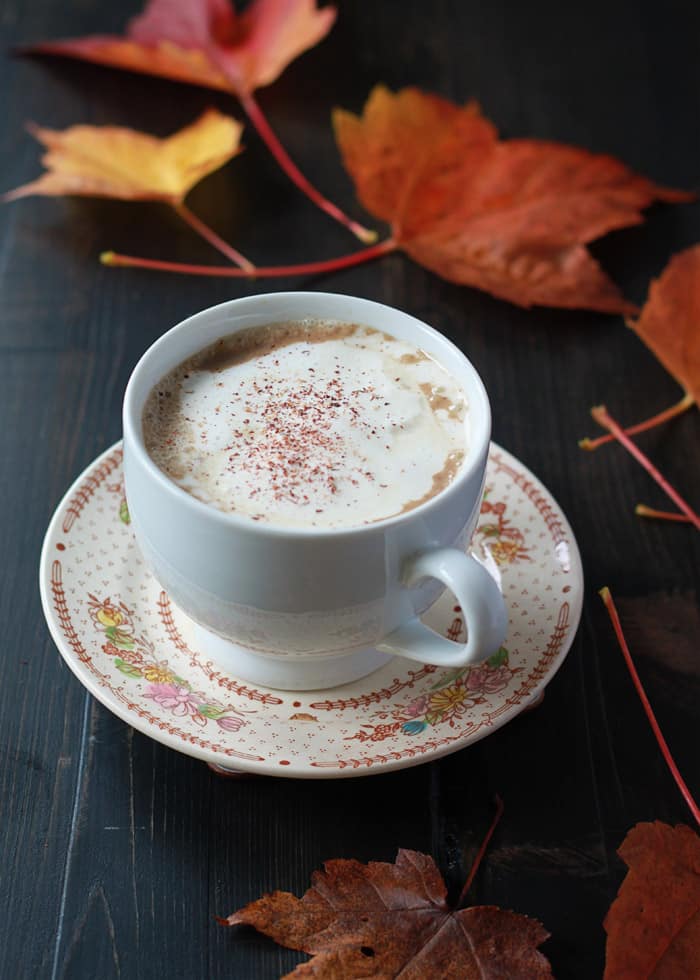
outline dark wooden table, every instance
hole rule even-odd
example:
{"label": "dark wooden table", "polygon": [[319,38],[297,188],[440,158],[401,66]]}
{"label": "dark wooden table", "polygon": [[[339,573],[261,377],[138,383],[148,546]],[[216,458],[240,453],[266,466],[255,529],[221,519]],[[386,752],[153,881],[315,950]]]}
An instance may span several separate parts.
{"label": "dark wooden table", "polygon": [[[274,978],[303,958],[251,933],[224,930],[213,921],[271,888],[304,891],[311,872],[331,856],[392,861],[399,845],[434,854],[456,897],[491,816],[494,792],[505,799],[505,813],[471,897],[538,917],[553,934],[545,948],[557,977],[598,978],[604,962],[603,917],[624,875],[615,851],[628,829],[639,820],[690,821],[654,741],[595,591],[608,583],[621,602],[643,680],[682,772],[698,789],[697,535],[687,527],[643,522],[631,512],[636,501],[665,506],[663,495],[617,446],[584,455],[576,440],[594,428],[587,409],[604,399],[622,419],[634,421],[677,400],[677,386],[619,318],[572,312],[515,309],[475,291],[445,283],[398,256],[322,279],[273,281],[266,289],[315,288],[380,299],[424,318],[457,342],[478,367],[492,396],[495,438],[537,472],[565,508],[581,544],[588,598],[577,640],[541,706],[468,750],[431,764],[389,775],[346,781],[229,780],[131,730],[92,699],[65,667],[44,625],[37,587],[38,556],[47,521],[66,487],[97,454],[120,437],[120,403],[129,373],[144,350],[168,327],[200,309],[261,286],[102,268],[96,258],[103,248],[209,263],[217,256],[157,205],[36,198],[1,208],[2,358],[0,368],[3,585],[0,594],[0,975],[4,978]],[[552,138],[612,153],[663,184],[692,188],[700,172],[700,7],[690,0],[663,3],[600,0],[578,3],[386,0],[371,4],[346,1],[330,38],[300,59],[260,98],[280,136],[311,178],[359,215],[327,125],[333,104],[358,109],[373,83],[415,84],[459,100],[476,97],[505,134]],[[38,148],[22,129],[27,119],[58,128],[77,122],[122,124],[164,135],[188,123],[207,105],[239,111],[225,95],[77,63],[5,58],[0,63],[4,137],[0,151],[1,189],[16,187],[39,172]],[[322,258],[351,250],[353,239],[296,193],[250,130],[245,155],[194,190],[190,206],[248,254],[266,264]],[[639,302],[670,254],[700,238],[700,204],[653,209],[643,227],[611,235],[594,251],[631,297]],[[0,11],[4,43],[118,30],[140,4],[3,0]],[[697,411],[643,438],[643,445],[672,480],[698,501]]]}

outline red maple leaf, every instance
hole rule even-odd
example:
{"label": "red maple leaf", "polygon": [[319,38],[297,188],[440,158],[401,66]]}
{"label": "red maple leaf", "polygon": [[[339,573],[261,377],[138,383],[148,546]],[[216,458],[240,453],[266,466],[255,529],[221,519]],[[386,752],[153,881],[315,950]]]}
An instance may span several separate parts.
{"label": "red maple leaf", "polygon": [[655,200],[682,201],[693,198],[687,193],[658,186],[611,157],[552,142],[526,139],[500,140],[494,127],[473,104],[462,107],[410,87],[395,94],[380,85],[372,91],[361,117],[337,109],[334,115],[336,134],[345,165],[354,180],[359,200],[369,212],[391,224],[394,243],[421,264],[449,280],[476,287],[521,306],[541,305],[627,313],[633,309],[587,250],[586,244],[613,230],[642,222],[641,211]]}
{"label": "red maple leaf", "polygon": [[332,27],[336,14],[333,8],[316,9],[315,0],[254,0],[243,14],[237,14],[229,0],[150,0],[143,13],[128,23],[125,37],[102,35],[41,43],[30,47],[30,51],[68,56],[217,89],[231,90],[240,97],[274,81],[294,58],[320,41]]}
{"label": "red maple leaf", "polygon": [[663,365],[676,379],[693,401],[697,403],[700,398],[700,243],[673,256],[658,279],[651,283],[647,300],[637,321],[630,324]]}
{"label": "red maple leaf", "polygon": [[27,52],[66,56],[119,68],[231,92],[238,97],[249,118],[281,167],[295,184],[320,208],[347,227],[363,241],[373,242],[377,236],[351,219],[317,190],[299,170],[275,135],[254,96],[254,91],[275,81],[291,61],[323,39],[333,26],[337,14],[334,7],[317,8],[315,0],[253,0],[243,13],[238,14],[230,0],[149,0],[142,14],[128,22],[125,36],[97,35],[81,38],[42,42],[25,48]]}
{"label": "red maple leaf", "polygon": [[641,980],[653,977],[657,980],[676,980],[698,976],[700,967],[700,838],[684,824],[673,827],[658,821],[653,823],[640,823],[629,831],[618,852],[630,869],[603,923],[608,934],[604,980]]}

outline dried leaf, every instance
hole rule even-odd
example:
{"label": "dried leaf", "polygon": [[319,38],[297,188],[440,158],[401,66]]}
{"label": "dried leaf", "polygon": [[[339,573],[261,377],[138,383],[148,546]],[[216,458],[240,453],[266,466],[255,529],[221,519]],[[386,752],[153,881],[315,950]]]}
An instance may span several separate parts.
{"label": "dried leaf", "polygon": [[29,47],[29,51],[74,57],[111,66],[218,89],[229,90],[241,96],[273,82],[296,57],[322,40],[331,29],[336,15],[335,8],[317,9],[315,0],[254,0],[240,16],[228,0],[150,0],[143,13],[128,24],[126,37],[98,36],[42,43]]}
{"label": "dried leaf", "polygon": [[499,140],[496,130],[473,103],[461,108],[445,100],[409,87],[395,94],[378,85],[371,94],[361,118],[340,109],[334,113],[335,132],[345,165],[352,177],[360,200],[370,213],[391,223],[395,240],[415,260],[448,280],[474,286],[520,306],[542,305],[626,313],[632,308],[586,249],[585,244],[610,231],[642,222],[641,210],[656,200],[679,201],[691,199],[693,195],[656,186],[614,158],[551,142],[532,140]]}
{"label": "dried leaf", "polygon": [[413,851],[400,850],[395,864],[373,862],[366,865],[354,860],[327,861],[322,872],[313,873],[311,888],[300,899],[289,893],[275,892],[252,903],[223,921],[230,925],[249,924],[284,946],[313,954],[313,959],[298,966],[288,977],[321,977],[334,980],[354,980],[361,977],[388,978],[400,975],[407,980],[423,980],[428,977],[461,980],[500,978],[535,980],[552,977],[548,961],[536,949],[549,935],[535,919],[487,905],[454,911],[446,903],[446,887],[431,857]]}
{"label": "dried leaf", "polygon": [[630,869],[604,922],[607,935],[605,980],[638,980],[652,976],[657,980],[697,977],[700,960],[700,839],[691,829],[683,825],[672,826],[659,822],[637,824],[627,835],[618,852]]}
{"label": "dried leaf", "polygon": [[700,398],[700,243],[673,256],[659,278],[651,283],[647,300],[637,321],[630,324],[666,369],[697,402]]}
{"label": "dried leaf", "polygon": [[179,204],[192,187],[206,175],[220,167],[238,153],[243,125],[211,108],[191,125],[164,139],[123,127],[78,125],[59,131],[34,126],[29,130],[49,150],[41,160],[48,171],[37,179],[6,194],[3,200],[10,200],[34,194],[54,196],[63,195],[97,196],[127,200],[155,200]]}

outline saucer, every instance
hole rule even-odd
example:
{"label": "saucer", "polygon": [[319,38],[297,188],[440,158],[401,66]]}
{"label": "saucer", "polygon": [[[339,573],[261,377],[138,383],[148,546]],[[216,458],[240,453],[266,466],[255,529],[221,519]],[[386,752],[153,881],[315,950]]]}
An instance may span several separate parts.
{"label": "saucer", "polygon": [[[249,684],[219,669],[209,650],[198,646],[194,624],[173,604],[146,567],[136,545],[123,492],[121,443],[97,458],[71,487],[52,518],[41,553],[40,582],[43,609],[53,638],[71,671],[102,704],[131,726],[170,747],[222,769],[288,777],[323,778],[374,774],[416,765],[463,748],[493,732],[538,700],[571,646],[582,611],[583,581],[578,546],[563,512],[539,480],[511,455],[492,443],[480,519],[470,548],[482,560],[498,568],[511,622],[506,644],[485,663],[461,669],[446,669],[395,658],[363,679],[339,687],[310,692],[284,692]],[[453,639],[464,639],[462,612],[447,593],[423,617],[427,625]]]}

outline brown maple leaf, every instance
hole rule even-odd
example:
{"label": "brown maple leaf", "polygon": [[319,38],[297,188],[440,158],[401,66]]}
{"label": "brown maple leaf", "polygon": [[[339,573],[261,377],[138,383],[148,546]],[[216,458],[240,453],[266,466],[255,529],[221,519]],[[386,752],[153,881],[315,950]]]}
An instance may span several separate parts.
{"label": "brown maple leaf", "polygon": [[618,852],[630,869],[609,911],[604,924],[608,936],[604,980],[641,980],[652,977],[656,980],[676,980],[700,976],[700,838],[688,827],[680,824],[674,827],[658,822],[637,824],[627,835]]}
{"label": "brown maple leaf", "polygon": [[445,884],[432,858],[418,852],[401,849],[394,864],[370,862],[367,866],[355,860],[331,860],[312,876],[312,885],[301,898],[279,890],[254,902],[222,921],[229,925],[248,924],[284,946],[313,954],[313,959],[296,967],[287,977],[315,977],[330,980],[351,980],[368,977],[384,980],[400,975],[403,980],[477,980],[501,978],[535,980],[553,976],[547,959],[536,949],[549,935],[537,920],[489,905],[456,910],[447,905]]}
{"label": "brown maple leaf", "polygon": [[340,109],[334,112],[335,133],[346,167],[353,178],[360,201],[369,212],[391,224],[395,243],[421,264],[449,280],[473,286],[521,306],[542,305],[625,313],[633,309],[588,251],[585,245],[610,231],[642,222],[641,210],[656,200],[685,202],[694,195],[657,186],[612,157],[552,142],[520,139],[500,140],[494,127],[473,104],[462,107],[410,87],[395,94],[378,85],[370,95],[361,118]]}
{"label": "brown maple leaf", "polygon": [[293,59],[319,42],[332,27],[336,14],[332,7],[317,10],[315,0],[254,0],[242,14],[237,14],[229,0],[150,0],[143,13],[129,22],[125,37],[100,35],[68,40],[43,42],[27,49],[31,51],[74,57],[111,66],[218,89],[231,90],[240,97],[273,82]]}
{"label": "brown maple leaf", "polygon": [[651,284],[647,300],[637,321],[629,324],[652,351],[669,373],[673,375],[689,396],[697,403],[700,398],[700,243],[672,257],[660,277]]}

